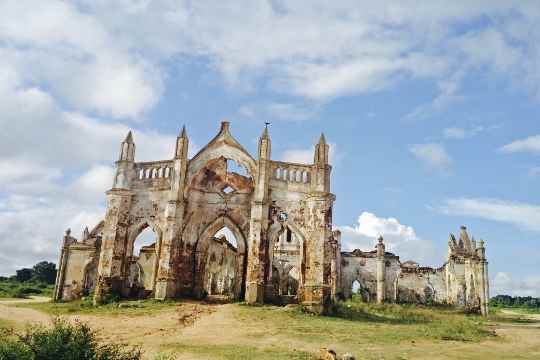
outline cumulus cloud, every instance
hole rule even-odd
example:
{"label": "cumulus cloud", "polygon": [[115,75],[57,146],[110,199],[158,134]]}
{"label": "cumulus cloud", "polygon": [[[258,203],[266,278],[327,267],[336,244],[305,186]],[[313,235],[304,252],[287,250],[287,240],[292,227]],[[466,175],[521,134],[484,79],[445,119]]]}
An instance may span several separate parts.
{"label": "cumulus cloud", "polygon": [[449,166],[452,162],[450,155],[448,154],[444,145],[437,143],[426,143],[424,144],[414,144],[409,147],[409,151],[418,159],[422,161],[428,165],[437,168],[445,168]]}
{"label": "cumulus cloud", "polygon": [[412,260],[428,265],[439,266],[442,264],[442,258],[436,256],[433,244],[429,241],[418,237],[413,227],[402,224],[395,218],[383,218],[369,212],[364,212],[358,217],[357,224],[350,226],[339,226],[338,228],[342,233],[342,246],[344,250],[360,249],[364,251],[369,251],[373,250],[379,236],[383,236],[386,246],[387,251],[393,252],[401,258],[401,261]]}
{"label": "cumulus cloud", "polygon": [[59,197],[49,197],[45,194],[38,196],[10,195],[0,200],[0,246],[2,250],[0,254],[0,274],[13,274],[16,269],[25,266],[30,266],[41,260],[47,260],[57,262],[59,250],[63,233],[66,228],[71,227],[78,236],[85,225],[93,226],[104,216],[104,207],[97,205],[84,205],[79,202],[71,201],[69,193],[65,193],[65,198]]}
{"label": "cumulus cloud", "polygon": [[499,150],[500,152],[505,153],[516,153],[521,152],[540,153],[540,135],[536,135],[525,138],[517,140],[503,146]]}
{"label": "cumulus cloud", "polygon": [[500,295],[525,296],[540,297],[540,276],[528,276],[521,279],[516,279],[510,274],[506,272],[498,272],[492,280],[491,283],[490,295],[493,296]]}
{"label": "cumulus cloud", "polygon": [[0,47],[0,65],[17,73],[20,82],[26,86],[36,83],[48,88],[55,97],[61,98],[72,107],[97,112],[115,117],[133,117],[150,108],[157,102],[162,90],[162,81],[159,69],[149,62],[133,53],[108,29],[93,15],[84,13],[73,3],[58,1],[36,2],[23,0],[9,1],[0,3],[0,39],[3,43]]}
{"label": "cumulus cloud", "polygon": [[511,224],[530,231],[540,232],[540,206],[524,203],[504,201],[497,199],[469,198],[457,198],[455,199],[449,199],[438,209],[442,212],[449,215],[470,216],[505,223]]}
{"label": "cumulus cloud", "polygon": [[[2,10],[5,36],[20,43],[40,47],[44,53],[59,54],[70,61],[57,61],[58,55],[45,65],[52,70],[66,68],[63,95],[73,97],[73,103],[108,111],[114,115],[129,116],[152,106],[161,92],[163,76],[160,71],[160,61],[176,56],[205,57],[213,70],[217,70],[230,85],[264,79],[270,89],[322,101],[342,95],[379,91],[406,78],[432,78],[440,89],[430,108],[441,108],[461,97],[457,92],[460,74],[481,67],[530,82],[532,92],[537,92],[540,73],[534,65],[538,56],[536,44],[538,36],[537,26],[539,14],[532,3],[477,0],[464,4],[438,1],[401,4],[391,1],[342,1],[338,3],[322,1],[270,2],[242,1],[224,4],[204,0],[191,3],[160,1],[120,2],[80,0],[74,3],[47,1],[37,7],[26,1],[8,1]],[[88,97],[68,92],[71,87],[79,87],[80,83],[91,82],[95,90]],[[470,31],[452,31],[456,27],[487,18],[495,20]],[[22,23],[15,14],[27,13],[24,23],[36,24],[22,29],[14,25]],[[78,70],[85,70],[82,77],[70,77]],[[132,102],[138,106],[125,106]]]}

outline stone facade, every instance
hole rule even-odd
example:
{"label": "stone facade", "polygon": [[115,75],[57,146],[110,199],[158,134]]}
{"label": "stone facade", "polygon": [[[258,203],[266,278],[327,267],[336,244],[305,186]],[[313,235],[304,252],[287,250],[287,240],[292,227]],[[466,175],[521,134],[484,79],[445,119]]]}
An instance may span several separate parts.
{"label": "stone facade", "polygon": [[[440,269],[428,269],[400,263],[398,256],[385,252],[382,237],[374,252],[341,252],[340,233],[332,230],[332,211],[335,197],[330,191],[329,148],[323,134],[316,145],[313,164],[300,164],[271,160],[271,139],[266,128],[260,138],[257,157],[253,158],[231,135],[228,122],[222,122],[220,131],[203,149],[189,160],[188,155],[189,140],[184,128],[177,138],[175,153],[171,160],[135,162],[135,145],[131,131],[122,143],[112,189],[107,192],[107,207],[104,220],[91,231],[85,229],[82,240],[78,241],[67,231],[63,240],[54,300],[69,300],[92,294],[96,303],[112,293],[127,297],[151,297],[162,299],[189,296],[201,298],[212,294],[252,303],[300,303],[318,314],[336,298],[351,296],[351,283],[358,282],[365,301],[425,301],[427,288],[433,292],[428,297],[435,301],[463,305],[478,301],[483,312],[487,314],[487,266],[483,244],[478,247],[469,240],[464,229],[459,242],[451,241],[448,262]],[[134,254],[134,245],[142,231],[148,228],[155,233],[155,243],[141,248],[139,255]],[[225,228],[236,241],[233,245],[223,236],[215,236]]]}

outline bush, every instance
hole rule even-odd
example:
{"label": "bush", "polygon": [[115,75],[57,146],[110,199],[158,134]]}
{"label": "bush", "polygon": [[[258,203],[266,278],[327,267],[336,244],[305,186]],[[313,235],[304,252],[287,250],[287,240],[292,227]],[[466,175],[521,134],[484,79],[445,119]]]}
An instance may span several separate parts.
{"label": "bush", "polygon": [[128,348],[124,345],[116,344],[103,344],[97,341],[97,335],[88,325],[78,322],[71,324],[57,317],[53,322],[52,328],[41,327],[43,326],[29,328],[22,334],[13,333],[10,337],[3,336],[0,340],[0,359],[58,360],[140,360],[142,354],[139,348]]}
{"label": "bush", "polygon": [[30,360],[34,359],[31,352],[25,345],[18,341],[9,338],[7,339],[0,340],[0,360]]}

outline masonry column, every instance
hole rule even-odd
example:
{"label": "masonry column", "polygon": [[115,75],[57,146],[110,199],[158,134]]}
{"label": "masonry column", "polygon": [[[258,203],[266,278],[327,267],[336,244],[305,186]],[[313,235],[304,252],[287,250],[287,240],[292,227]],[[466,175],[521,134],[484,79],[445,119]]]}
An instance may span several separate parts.
{"label": "masonry column", "polygon": [[489,312],[489,288],[488,267],[488,263],[485,256],[485,250],[484,241],[480,240],[479,246],[476,250],[477,255],[480,260],[479,263],[478,277],[480,285],[480,289],[478,289],[480,299],[481,313],[484,316],[488,316]]}
{"label": "masonry column", "polygon": [[270,171],[271,142],[268,134],[268,130],[266,127],[259,141],[257,167],[257,172],[255,182],[255,187],[251,206],[250,227],[250,232],[248,242],[248,255],[246,287],[245,299],[248,304],[263,303],[264,291],[264,271],[265,267],[264,258],[266,252],[269,211],[269,203],[268,194]]}
{"label": "masonry column", "polygon": [[335,230],[332,233],[333,242],[332,240],[332,251],[333,249],[331,265],[332,263],[331,273],[332,295],[332,299],[335,301],[339,300],[338,297],[342,290],[341,287],[341,233],[339,230]]}
{"label": "masonry column", "polygon": [[185,203],[184,194],[184,190],[187,173],[188,159],[188,152],[189,140],[184,126],[181,133],[177,138],[174,162],[174,169],[172,177],[172,184],[166,210],[166,227],[163,233],[159,254],[158,273],[156,278],[155,291],[154,295],[156,299],[163,299],[175,297],[177,292],[178,275],[176,270],[178,266],[179,257],[177,253],[179,248],[179,243],[181,235],[181,230],[183,226]]}
{"label": "masonry column", "polygon": [[112,189],[107,192],[107,208],[104,225],[101,251],[98,269],[98,277],[94,297],[94,303],[99,303],[108,293],[115,292],[121,292],[123,281],[122,267],[124,258],[127,239],[127,231],[132,194],[131,189],[131,181],[135,176],[135,165],[134,161],[135,151],[135,147],[131,131],[130,131],[125,139],[121,144],[120,158],[116,163],[116,173]]}
{"label": "masonry column", "polygon": [[385,262],[385,248],[384,241],[381,235],[378,240],[378,244],[376,245],[377,257],[377,303],[382,304],[385,300],[385,273],[386,269]]}
{"label": "masonry column", "polygon": [[326,305],[332,302],[332,266],[334,247],[332,243],[332,209],[335,196],[330,193],[330,177],[331,167],[328,162],[329,148],[323,133],[315,147],[314,161],[311,174],[311,191],[306,200],[306,204],[309,221],[306,225],[308,233],[304,263],[306,264],[303,287],[301,291],[301,297],[302,305],[307,309],[315,313],[323,313]]}

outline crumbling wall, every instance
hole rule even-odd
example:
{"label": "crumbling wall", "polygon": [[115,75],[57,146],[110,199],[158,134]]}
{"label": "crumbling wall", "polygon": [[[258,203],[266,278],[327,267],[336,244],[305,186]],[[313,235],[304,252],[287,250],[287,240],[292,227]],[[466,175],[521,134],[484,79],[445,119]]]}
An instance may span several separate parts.
{"label": "crumbling wall", "polygon": [[437,303],[441,304],[447,302],[447,295],[445,279],[445,269],[419,268],[403,268],[399,276],[398,283],[397,301],[401,303],[417,303],[428,304]]}

